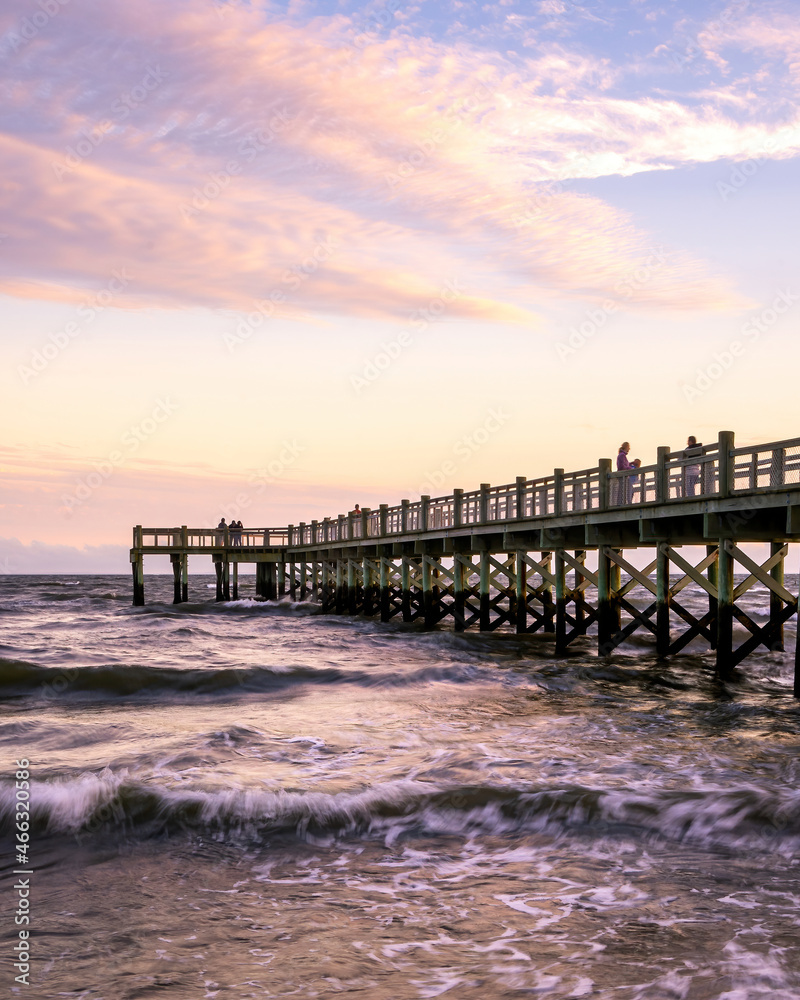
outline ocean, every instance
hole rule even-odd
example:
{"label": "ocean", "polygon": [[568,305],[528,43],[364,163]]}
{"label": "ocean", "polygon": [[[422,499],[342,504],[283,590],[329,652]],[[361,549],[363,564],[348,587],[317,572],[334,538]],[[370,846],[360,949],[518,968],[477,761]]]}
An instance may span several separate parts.
{"label": "ocean", "polygon": [[[215,605],[212,577],[190,577],[190,604],[172,606],[172,576],[146,577],[147,607],[133,608],[129,577],[0,577],[1,757],[0,820],[3,838],[3,985],[8,996],[110,1000],[352,997],[379,1000],[595,997],[619,1000],[735,1000],[800,998],[800,755],[800,705],[790,696],[795,622],[787,626],[786,653],[759,652],[745,661],[739,682],[723,687],[713,678],[713,656],[699,644],[661,664],[648,638],[635,636],[613,656],[598,660],[590,639],[558,659],[544,637],[469,633],[321,614],[314,603],[254,601],[252,576],[241,579],[241,600]],[[767,605],[751,592],[741,603],[762,622]],[[690,609],[700,610],[704,595],[689,588],[682,595]]]}

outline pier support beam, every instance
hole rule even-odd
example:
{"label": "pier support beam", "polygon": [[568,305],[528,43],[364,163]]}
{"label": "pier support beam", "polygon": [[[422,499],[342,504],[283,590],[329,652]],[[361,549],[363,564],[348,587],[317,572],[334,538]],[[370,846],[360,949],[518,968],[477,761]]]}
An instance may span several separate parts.
{"label": "pier support beam", "polygon": [[[771,637],[770,649],[774,652],[783,652],[785,648],[784,641],[784,629],[782,612],[784,607],[783,602],[776,592],[770,590],[770,631]],[[780,587],[784,587],[784,545],[780,542],[772,542],[770,546],[770,556],[778,559],[770,571],[770,576]]]}
{"label": "pier support beam", "polygon": [[347,589],[345,569],[345,560],[338,558],[335,562],[336,596],[335,612],[338,614],[345,614],[347,609]]}
{"label": "pier support beam", "polygon": [[466,627],[465,618],[466,594],[465,595],[466,573],[465,566],[462,558],[457,555],[454,558],[453,574],[454,590],[454,603],[453,607],[454,629],[455,632],[464,632]]}
{"label": "pier support beam", "polygon": [[722,680],[731,680],[733,673],[733,643],[734,563],[732,555],[726,546],[724,539],[720,539],[718,553],[718,596],[716,674]]}
{"label": "pier support beam", "polygon": [[[710,649],[716,650],[718,638],[718,599],[710,593],[708,598],[710,621],[709,627],[710,639]],[[718,569],[718,559],[716,559],[708,565],[707,572],[707,576],[709,583],[715,591],[718,591],[719,582]],[[717,552],[717,546],[709,545],[705,547],[707,556],[714,556]]]}
{"label": "pier support beam", "polygon": [[380,607],[380,618],[382,622],[386,622],[390,620],[391,616],[391,598],[389,577],[390,567],[390,563],[388,557],[382,556],[380,559],[380,595],[379,599]]}
{"label": "pier support beam", "polygon": [[286,563],[282,561],[277,564],[277,599],[283,598],[286,594]]}
{"label": "pier support beam", "polygon": [[484,551],[480,553],[480,612],[479,627],[480,631],[485,631],[490,630],[490,591],[491,563],[489,553]]}
{"label": "pier support beam", "polygon": [[[555,621],[555,610],[552,587],[546,577],[543,576],[540,591],[544,617],[544,624],[543,629],[545,633],[553,634],[556,630]],[[551,569],[552,552],[548,551],[541,552],[540,564],[545,571],[549,573]]]}
{"label": "pier support beam", "polygon": [[308,594],[307,575],[307,564],[305,556],[300,563],[299,586],[299,596],[301,601],[305,601]]}
{"label": "pier support beam", "polygon": [[527,551],[518,549],[515,554],[515,610],[516,632],[522,634],[527,632],[527,598],[528,594],[527,581],[528,566],[526,560]]}
{"label": "pier support beam", "polygon": [[179,554],[171,554],[170,558],[173,574],[173,604],[178,604],[182,603],[182,591],[181,564],[183,557]]}
{"label": "pier support beam", "polygon": [[232,598],[235,602],[239,598],[238,581],[238,575],[239,565],[238,561],[233,561],[232,580]]}
{"label": "pier support beam", "polygon": [[656,649],[659,656],[667,655],[670,644],[670,608],[669,553],[668,546],[659,543],[656,554]]}
{"label": "pier support beam", "polygon": [[224,600],[223,575],[223,566],[222,555],[216,557],[212,557],[214,561],[214,565],[216,576],[216,586],[215,601],[220,602]]}
{"label": "pier support beam", "polygon": [[556,582],[556,621],[555,625],[556,643],[556,653],[564,653],[567,647],[566,638],[567,631],[566,610],[566,569],[564,555],[564,549],[555,549],[555,557],[554,574]]}
{"label": "pier support beam", "polygon": [[598,580],[597,592],[598,612],[598,655],[607,655],[613,633],[613,626],[610,613],[610,586],[611,558],[610,560],[606,546],[600,546],[598,550],[598,568],[597,572]]}
{"label": "pier support beam", "polygon": [[408,622],[412,621],[410,580],[410,569],[408,560],[405,556],[402,558],[401,575],[401,593],[402,617],[404,622]]}
{"label": "pier support beam", "polygon": [[348,557],[346,570],[347,576],[347,612],[351,615],[355,615],[358,613],[356,560]]}
{"label": "pier support beam", "polygon": [[143,557],[140,554],[132,559],[133,593],[133,606],[144,606],[145,600],[143,573]]}
{"label": "pier support beam", "polygon": [[231,597],[230,588],[230,564],[227,558],[225,558],[222,565],[223,567],[222,581],[223,593],[223,599],[226,601],[230,601]]}
{"label": "pier support beam", "polygon": [[188,554],[183,554],[181,557],[181,599],[183,603],[188,602]]}

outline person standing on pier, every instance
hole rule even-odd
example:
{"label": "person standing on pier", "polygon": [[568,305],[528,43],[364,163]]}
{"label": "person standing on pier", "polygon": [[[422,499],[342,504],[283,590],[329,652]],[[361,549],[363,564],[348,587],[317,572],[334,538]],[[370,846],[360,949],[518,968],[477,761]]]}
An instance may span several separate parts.
{"label": "person standing on pier", "polygon": [[[685,486],[684,495],[689,496],[695,495],[700,476],[701,469],[699,464],[692,464],[684,467]],[[689,436],[687,440],[687,446],[683,453],[683,458],[688,459],[698,457],[702,455],[702,445],[698,443],[695,436]]]}
{"label": "person standing on pier", "polygon": [[222,517],[217,527],[216,544],[220,546],[224,545],[225,539],[225,532],[228,526],[224,517]]}
{"label": "person standing on pier", "polygon": [[[630,504],[632,500],[633,475],[627,475],[617,480],[618,485],[616,502],[619,504]],[[626,441],[620,447],[617,457],[617,472],[624,472],[638,468],[640,464],[640,460],[629,461],[628,454],[630,450],[630,443]]]}

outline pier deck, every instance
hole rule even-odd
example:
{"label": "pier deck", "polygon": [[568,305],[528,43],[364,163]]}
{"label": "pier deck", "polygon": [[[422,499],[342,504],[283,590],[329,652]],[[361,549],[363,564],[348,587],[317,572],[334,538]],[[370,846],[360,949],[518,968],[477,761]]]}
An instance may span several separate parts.
{"label": "pier deck", "polygon": [[[533,479],[519,476],[513,484],[431,497],[278,528],[246,529],[239,540],[223,529],[134,527],[131,554],[135,604],[144,604],[143,558],[151,554],[169,554],[173,565],[176,603],[188,599],[188,556],[210,555],[217,574],[217,600],[237,597],[239,563],[256,563],[256,594],[265,598],[314,596],[327,613],[377,615],[385,622],[396,616],[430,626],[450,619],[456,631],[512,626],[518,633],[551,633],[560,654],[578,637],[596,633],[599,653],[605,656],[639,629],[652,633],[658,654],[673,655],[698,638],[715,650],[718,676],[730,679],[737,664],[758,647],[783,651],[783,625],[798,612],[798,597],[784,587],[784,564],[790,541],[800,541],[800,438],[736,448],[732,432],[720,432],[718,439],[690,458],[661,446],[655,464],[617,473],[606,458],[594,468]],[[760,625],[736,602],[753,587],[763,588],[769,619]],[[680,592],[692,582],[708,593],[708,611],[698,619],[681,604]],[[769,542],[770,556],[759,565],[739,547],[746,542]],[[653,557],[644,569],[637,569],[623,554],[630,549],[651,549]],[[703,546],[706,554],[693,566],[680,552],[682,546]],[[638,586],[653,599],[644,608],[629,595]],[[795,695],[800,697],[800,662],[796,651]],[[586,566],[586,553],[596,553],[597,569]],[[734,583],[734,569],[746,575]]]}

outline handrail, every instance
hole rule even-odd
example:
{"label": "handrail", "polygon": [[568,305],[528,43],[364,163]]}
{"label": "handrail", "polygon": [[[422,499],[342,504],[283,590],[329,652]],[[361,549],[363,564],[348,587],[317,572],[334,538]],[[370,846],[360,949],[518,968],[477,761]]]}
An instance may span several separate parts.
{"label": "handrail", "polygon": [[717,441],[697,448],[696,456],[661,447],[655,464],[624,470],[614,470],[610,459],[602,459],[596,467],[570,472],[557,469],[552,475],[531,479],[520,477],[513,483],[495,487],[485,484],[471,491],[455,490],[452,494],[433,498],[428,496],[363,511],[290,526],[244,529],[239,533],[217,528],[144,528],[138,525],[133,529],[134,548],[232,548],[303,547],[419,533],[447,528],[468,528],[497,522],[506,523],[525,518],[542,518],[623,507],[685,502],[704,497],[725,497],[788,487],[800,489],[800,438],[734,448],[732,432],[721,432]]}

